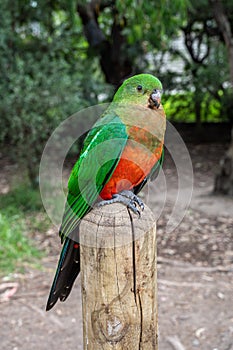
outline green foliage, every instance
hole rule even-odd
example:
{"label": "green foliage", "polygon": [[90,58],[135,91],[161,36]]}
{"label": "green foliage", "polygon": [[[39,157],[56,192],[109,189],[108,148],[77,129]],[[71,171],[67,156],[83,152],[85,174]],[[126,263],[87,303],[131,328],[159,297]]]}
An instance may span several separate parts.
{"label": "green foliage", "polygon": [[[107,91],[101,74],[96,72],[96,59],[88,62],[86,54],[80,55],[79,43],[83,44],[83,38],[78,40],[81,30],[72,27],[69,18],[69,12],[62,2],[56,5],[52,3],[48,4],[44,1],[39,3],[26,1],[18,2],[16,8],[7,1],[3,1],[1,14],[0,45],[1,52],[0,61],[2,78],[0,82],[0,113],[1,117],[0,144],[8,144],[8,154],[18,162],[23,162],[28,169],[30,179],[34,185],[38,180],[38,164],[46,141],[51,133],[59,124],[64,119],[86,106],[98,103],[98,95],[103,91]],[[92,84],[92,80],[98,80],[99,84]]]}
{"label": "green foliage", "polygon": [[0,250],[0,274],[4,274],[8,273],[22,270],[24,264],[31,265],[36,263],[38,266],[38,258],[41,257],[41,253],[34,247],[31,241],[25,234],[25,224],[20,214],[11,215],[9,216],[0,212],[0,239],[1,243]]}
{"label": "green foliage", "polygon": [[19,185],[13,187],[11,191],[5,194],[1,194],[0,209],[1,211],[5,212],[10,215],[18,214],[19,211],[26,214],[27,213],[35,212],[39,211],[43,211],[43,208],[39,191],[36,189],[30,187],[26,182]]}
{"label": "green foliage", "polygon": [[[172,122],[184,122],[188,123],[190,122],[194,123],[196,121],[194,99],[194,93],[189,92],[187,93],[181,93],[172,95],[168,95],[164,96],[164,100],[163,105],[166,112],[167,118]],[[221,115],[221,103],[213,98],[210,94],[206,93],[203,97],[201,104],[201,120],[204,122],[221,122],[223,119]],[[227,120],[227,118],[224,119]]]}
{"label": "green foliage", "polygon": [[[166,88],[166,93],[171,95],[167,102],[168,113],[173,120],[190,121],[197,122],[200,127],[200,123],[209,121],[216,122],[231,120],[231,102],[232,98],[226,98],[229,94],[229,69],[227,51],[220,35],[212,14],[210,8],[208,0],[203,0],[189,5],[186,17],[186,22],[181,28],[181,35],[184,37],[185,47],[181,45],[181,41],[176,43],[169,41],[171,61],[183,64],[183,71],[179,72],[175,72],[173,66],[166,72],[162,79]],[[223,6],[229,6],[228,2]]]}
{"label": "green foliage", "polygon": [[185,18],[185,12],[188,1],[184,0],[172,0],[149,2],[151,1],[126,0],[128,1],[117,0],[116,5],[119,12],[119,16],[120,20],[126,19],[127,27],[125,31],[131,44],[137,41],[144,41],[146,40],[155,47],[160,47],[161,41],[169,37],[172,38]]}
{"label": "green foliage", "polygon": [[38,249],[32,239],[32,233],[39,232],[44,235],[44,233],[49,227],[51,223],[47,216],[44,212],[39,191],[39,190],[30,188],[29,183],[25,182],[12,187],[11,191],[6,194],[0,195],[0,239],[1,243],[0,252],[0,275],[16,271],[23,271],[25,265],[30,266],[39,266],[39,258],[43,257],[43,252]]}
{"label": "green foliage", "polygon": [[[179,30],[179,26],[183,24],[185,17],[188,0],[160,0],[155,2],[138,0],[95,1],[80,0],[78,3],[82,8],[86,8],[86,13],[84,17],[84,31],[89,33],[88,48],[88,53],[93,56],[99,56],[102,58],[101,67],[106,74],[106,64],[104,70],[103,65],[105,54],[103,55],[103,47],[107,46],[109,55],[109,64],[120,66],[127,71],[126,75],[138,72],[148,72],[148,53],[157,53],[168,49],[168,44],[175,36]],[[97,20],[98,23],[91,29],[94,24],[88,23],[88,19],[93,21]],[[120,79],[114,84],[117,85],[125,76],[121,76],[121,72],[119,72]],[[101,41],[101,45],[93,44],[96,38],[96,42]],[[114,81],[114,66],[112,71]],[[109,73],[105,75],[109,80]],[[97,33],[95,38],[94,32]]]}
{"label": "green foliage", "polygon": [[[105,83],[106,72],[100,59],[101,46],[95,50],[89,43],[84,34],[84,27],[77,11],[77,4],[90,4],[92,0],[29,1],[25,0],[12,2],[2,0],[0,15],[0,98],[0,145],[11,158],[26,167],[32,184],[38,184],[38,165],[45,144],[49,136],[60,122],[72,114],[85,107],[110,100],[114,89]],[[219,122],[232,119],[232,91],[229,87],[229,69],[226,49],[210,8],[208,0],[193,2],[186,0],[161,0],[157,1],[127,0],[108,1],[103,0],[96,13],[99,27],[105,40],[102,44],[116,44],[113,51],[114,59],[108,62],[122,62],[131,65],[131,73],[150,72],[160,78],[165,88],[163,102],[168,118],[172,121],[195,122],[200,116],[200,122],[204,121]],[[31,260],[31,256],[39,254],[26,236],[25,231],[45,231],[49,224],[43,216],[38,219],[34,214],[41,213],[42,204],[38,192],[26,183],[16,187],[9,193],[0,197],[0,263],[2,268],[12,271],[14,267]],[[231,0],[222,2],[232,25],[233,22],[233,4]],[[193,50],[187,47],[185,51],[177,45],[177,38],[186,37]],[[176,63],[183,63],[183,71],[176,70]],[[27,221],[22,217],[27,214]]]}
{"label": "green foliage", "polygon": [[195,115],[192,111],[193,98],[193,94],[191,93],[181,93],[178,95],[179,94],[173,95],[167,95],[163,96],[163,105],[166,112],[166,115],[168,119],[172,122],[194,122],[195,120]]}
{"label": "green foliage", "polygon": [[[0,70],[1,74],[0,85],[0,115],[1,119],[0,144],[15,161],[22,162],[27,168],[32,184],[38,184],[38,166],[42,151],[49,136],[58,124],[70,115],[85,107],[110,99],[114,90],[105,83],[106,73],[103,68],[103,63],[100,59],[101,47],[92,48],[84,34],[85,29],[77,10],[77,4],[90,4],[92,1],[82,0],[76,2],[72,0],[44,1],[21,1],[11,2],[2,0],[0,16]],[[208,0],[202,0],[192,4],[187,0],[162,0],[153,2],[130,0],[118,0],[114,1],[101,1],[101,6],[97,6],[96,16],[99,28],[104,39],[103,45],[115,45],[111,53],[115,58],[109,57],[111,64],[123,62],[119,67],[124,71],[124,62],[132,68],[130,73],[151,72],[162,80],[167,95],[170,94],[167,110],[172,119],[189,121],[194,120],[200,106],[201,121],[228,119],[232,118],[232,99],[226,83],[229,79],[226,50],[218,31],[210,9]],[[189,29],[189,42],[193,41],[193,55],[188,51],[181,50],[176,44],[176,39],[183,35]],[[230,18],[233,11],[232,1],[228,0],[223,4]],[[176,70],[177,59],[183,63],[183,73]],[[204,61],[200,59],[208,48],[208,53]]]}

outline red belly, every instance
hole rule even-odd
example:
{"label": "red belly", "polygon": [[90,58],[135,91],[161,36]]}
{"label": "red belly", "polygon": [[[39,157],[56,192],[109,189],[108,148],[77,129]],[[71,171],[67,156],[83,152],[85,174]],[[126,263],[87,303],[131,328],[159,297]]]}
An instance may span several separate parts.
{"label": "red belly", "polygon": [[157,147],[153,153],[142,145],[129,140],[122,154],[119,162],[110,179],[106,184],[100,194],[101,199],[111,199],[113,194],[119,193],[124,190],[129,190],[141,183],[143,180],[150,172],[155,163],[158,161],[161,156],[162,150],[162,143]]}

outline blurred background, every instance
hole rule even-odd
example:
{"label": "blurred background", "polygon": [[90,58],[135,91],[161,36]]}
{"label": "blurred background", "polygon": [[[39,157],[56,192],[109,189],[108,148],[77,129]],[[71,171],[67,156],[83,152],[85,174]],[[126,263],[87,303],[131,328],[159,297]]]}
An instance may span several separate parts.
{"label": "blurred background", "polygon": [[[59,304],[50,314],[45,314],[44,309],[60,248],[57,232],[44,212],[38,187],[38,169],[45,143],[55,128],[70,115],[89,106],[111,101],[115,91],[125,78],[138,73],[150,73],[158,77],[163,83],[164,91],[162,102],[168,119],[177,129],[185,142],[192,160],[194,173],[194,192],[190,207],[179,227],[168,235],[164,230],[171,211],[171,205],[167,203],[158,221],[158,254],[160,350],[198,349],[233,350],[232,270],[233,266],[233,144],[231,139],[233,115],[233,2],[229,0],[199,0],[195,2],[184,0],[149,1],[131,0],[56,0],[19,0],[12,2],[1,0],[0,25],[0,212],[0,309],[5,321],[1,328],[1,348],[5,350],[30,349],[33,345],[38,349],[82,349],[82,328],[80,288],[76,289],[65,304]],[[164,172],[170,188],[171,198],[173,192],[175,167],[169,154],[165,152]],[[68,174],[78,151],[78,145],[71,154],[64,171]]]}

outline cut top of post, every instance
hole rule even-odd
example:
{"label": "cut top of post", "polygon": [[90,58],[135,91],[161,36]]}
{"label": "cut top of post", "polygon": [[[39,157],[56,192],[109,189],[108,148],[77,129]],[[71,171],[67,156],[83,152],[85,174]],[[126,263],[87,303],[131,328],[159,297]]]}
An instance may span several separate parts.
{"label": "cut top of post", "polygon": [[[132,228],[133,230],[133,236],[134,240],[138,239],[155,225],[155,219],[150,209],[146,206],[140,217],[121,204],[115,203],[113,204],[94,208],[91,212],[86,215],[82,221],[80,227],[80,232],[82,232],[80,239],[80,243],[84,245],[106,248],[118,247],[132,242]],[[83,230],[83,225],[85,225],[85,230]]]}

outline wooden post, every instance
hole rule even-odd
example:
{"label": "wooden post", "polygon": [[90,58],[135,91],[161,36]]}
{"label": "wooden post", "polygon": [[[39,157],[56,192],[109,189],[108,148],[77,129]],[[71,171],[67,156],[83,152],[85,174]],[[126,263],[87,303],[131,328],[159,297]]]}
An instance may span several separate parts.
{"label": "wooden post", "polygon": [[153,350],[158,349],[157,340],[157,279],[156,256],[156,223],[150,210],[147,206],[139,218],[121,204],[113,204],[98,208],[94,208],[82,221],[80,227],[81,249],[81,271],[82,291],[84,350],[127,350]]}

